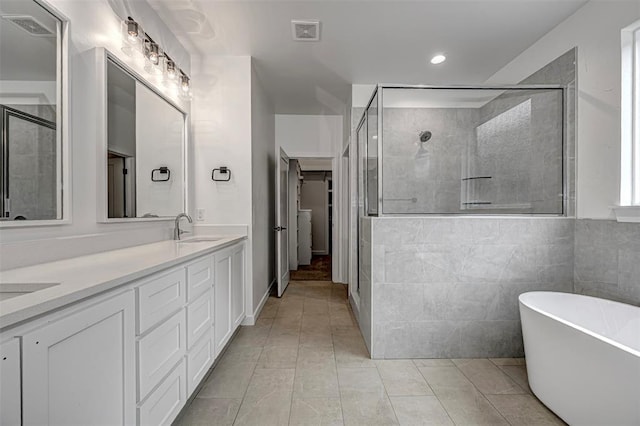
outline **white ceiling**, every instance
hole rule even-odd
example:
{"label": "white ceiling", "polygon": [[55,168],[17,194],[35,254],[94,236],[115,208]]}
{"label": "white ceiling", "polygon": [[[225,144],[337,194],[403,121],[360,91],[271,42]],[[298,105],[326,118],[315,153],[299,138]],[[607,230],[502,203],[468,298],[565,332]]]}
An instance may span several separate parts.
{"label": "white ceiling", "polygon": [[[278,114],[341,114],[348,103],[351,83],[468,84],[482,83],[537,40],[577,10],[586,0],[433,0],[413,1],[325,0],[275,1],[149,0],[152,5],[185,45],[195,54],[212,55],[252,55],[261,80],[273,101]],[[321,21],[321,42],[296,42],[292,40],[290,23],[291,19],[317,19]],[[428,63],[432,55],[443,52],[448,60],[437,67]]]}
{"label": "white ceiling", "polygon": [[[34,36],[6,19],[0,18],[0,80],[35,81],[56,81],[56,64],[57,58],[56,37],[42,37]],[[35,2],[22,0],[1,0],[0,5],[0,16],[10,15],[27,15],[33,17],[43,25],[55,33],[58,20]]]}

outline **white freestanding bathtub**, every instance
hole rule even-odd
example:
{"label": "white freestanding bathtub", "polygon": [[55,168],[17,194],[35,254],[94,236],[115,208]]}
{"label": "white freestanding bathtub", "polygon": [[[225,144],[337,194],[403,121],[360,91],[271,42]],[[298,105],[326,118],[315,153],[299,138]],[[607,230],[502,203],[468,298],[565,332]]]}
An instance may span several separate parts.
{"label": "white freestanding bathtub", "polygon": [[529,383],[534,394],[548,407],[570,425],[619,426],[640,426],[640,308],[625,304],[582,295],[551,292],[532,292],[519,295],[519,302]]}

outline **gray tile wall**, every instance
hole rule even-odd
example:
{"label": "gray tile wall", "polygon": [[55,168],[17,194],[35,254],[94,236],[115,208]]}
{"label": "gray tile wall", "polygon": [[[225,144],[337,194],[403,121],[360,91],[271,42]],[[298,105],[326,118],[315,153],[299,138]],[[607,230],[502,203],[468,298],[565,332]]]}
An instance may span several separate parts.
{"label": "gray tile wall", "polygon": [[372,334],[372,325],[371,321],[373,308],[372,303],[372,246],[371,242],[372,232],[372,219],[368,217],[361,218],[359,257],[359,299],[360,303],[359,308],[359,316],[358,320],[365,342],[370,353],[372,352],[371,340]]}
{"label": "gray tile wall", "polygon": [[371,270],[372,304],[372,358],[518,357],[523,355],[517,296],[524,292],[536,290],[571,292],[573,288],[574,243],[574,220],[562,218],[372,218],[372,261]]}
{"label": "gray tile wall", "polygon": [[[55,219],[57,215],[57,148],[56,131],[11,116],[10,121],[9,144],[9,193],[11,201],[11,211],[10,220],[20,215],[30,220],[38,220]],[[51,121],[55,121],[55,107],[50,105],[9,105],[11,107],[41,118]]]}
{"label": "gray tile wall", "polygon": [[618,301],[640,306],[640,223],[620,223],[609,220],[598,220],[578,219],[575,225],[575,263],[574,278],[575,292]]}

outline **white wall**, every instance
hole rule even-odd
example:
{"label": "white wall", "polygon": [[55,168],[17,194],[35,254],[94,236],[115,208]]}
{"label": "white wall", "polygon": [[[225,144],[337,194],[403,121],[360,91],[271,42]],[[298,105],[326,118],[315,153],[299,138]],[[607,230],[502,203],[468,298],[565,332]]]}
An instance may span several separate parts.
{"label": "white wall", "polygon": [[620,147],[621,34],[620,30],[640,18],[640,4],[637,0],[629,1],[598,1],[592,0],[526,50],[489,79],[487,83],[516,83],[575,46],[578,46],[577,83],[577,216],[581,218],[614,218],[610,207],[617,204],[619,199]]}
{"label": "white wall", "polygon": [[275,118],[273,106],[265,92],[257,76],[253,66],[251,72],[251,141],[252,203],[253,273],[253,310],[257,308],[265,296],[276,275],[275,270],[275,234],[273,230],[275,223],[275,177],[276,169],[275,148]]}
{"label": "white wall", "polygon": [[307,180],[303,181],[301,189],[301,209],[308,209],[312,210],[312,214],[311,218],[312,224],[312,253],[322,255],[328,254],[329,248],[329,239],[330,237],[328,228],[328,185],[326,181],[320,180]]}
{"label": "white wall", "polygon": [[[71,224],[53,226],[0,229],[0,270],[63,258],[152,242],[170,238],[173,224],[168,222],[109,224],[98,224],[96,220],[96,165],[97,151],[96,147],[98,107],[94,47],[101,46],[108,48],[115,55],[142,74],[147,75],[139,66],[121,52],[120,19],[112,10],[108,0],[95,0],[88,2],[68,0],[49,0],[50,4],[70,20],[69,60],[71,181],[64,184],[64,191],[71,191],[72,205],[63,207],[71,210]],[[159,20],[154,22],[154,28],[168,39],[176,40],[166,25]],[[135,3],[139,9],[145,9],[149,6],[142,1]],[[150,12],[145,19],[150,22],[156,19]],[[174,42],[174,50],[180,48]]]}
{"label": "white wall", "polygon": [[343,144],[343,116],[313,115],[285,115],[277,114],[275,120],[276,142],[291,158],[306,157],[334,157],[338,149]]}

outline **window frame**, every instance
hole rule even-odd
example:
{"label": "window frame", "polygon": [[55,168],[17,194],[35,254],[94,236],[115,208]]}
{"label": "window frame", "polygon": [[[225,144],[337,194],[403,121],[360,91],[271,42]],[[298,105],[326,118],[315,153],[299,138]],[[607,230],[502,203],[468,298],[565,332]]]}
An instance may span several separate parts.
{"label": "window frame", "polygon": [[640,222],[640,20],[639,20],[621,30],[621,148],[620,199],[619,206],[615,210],[618,221],[631,222]]}

